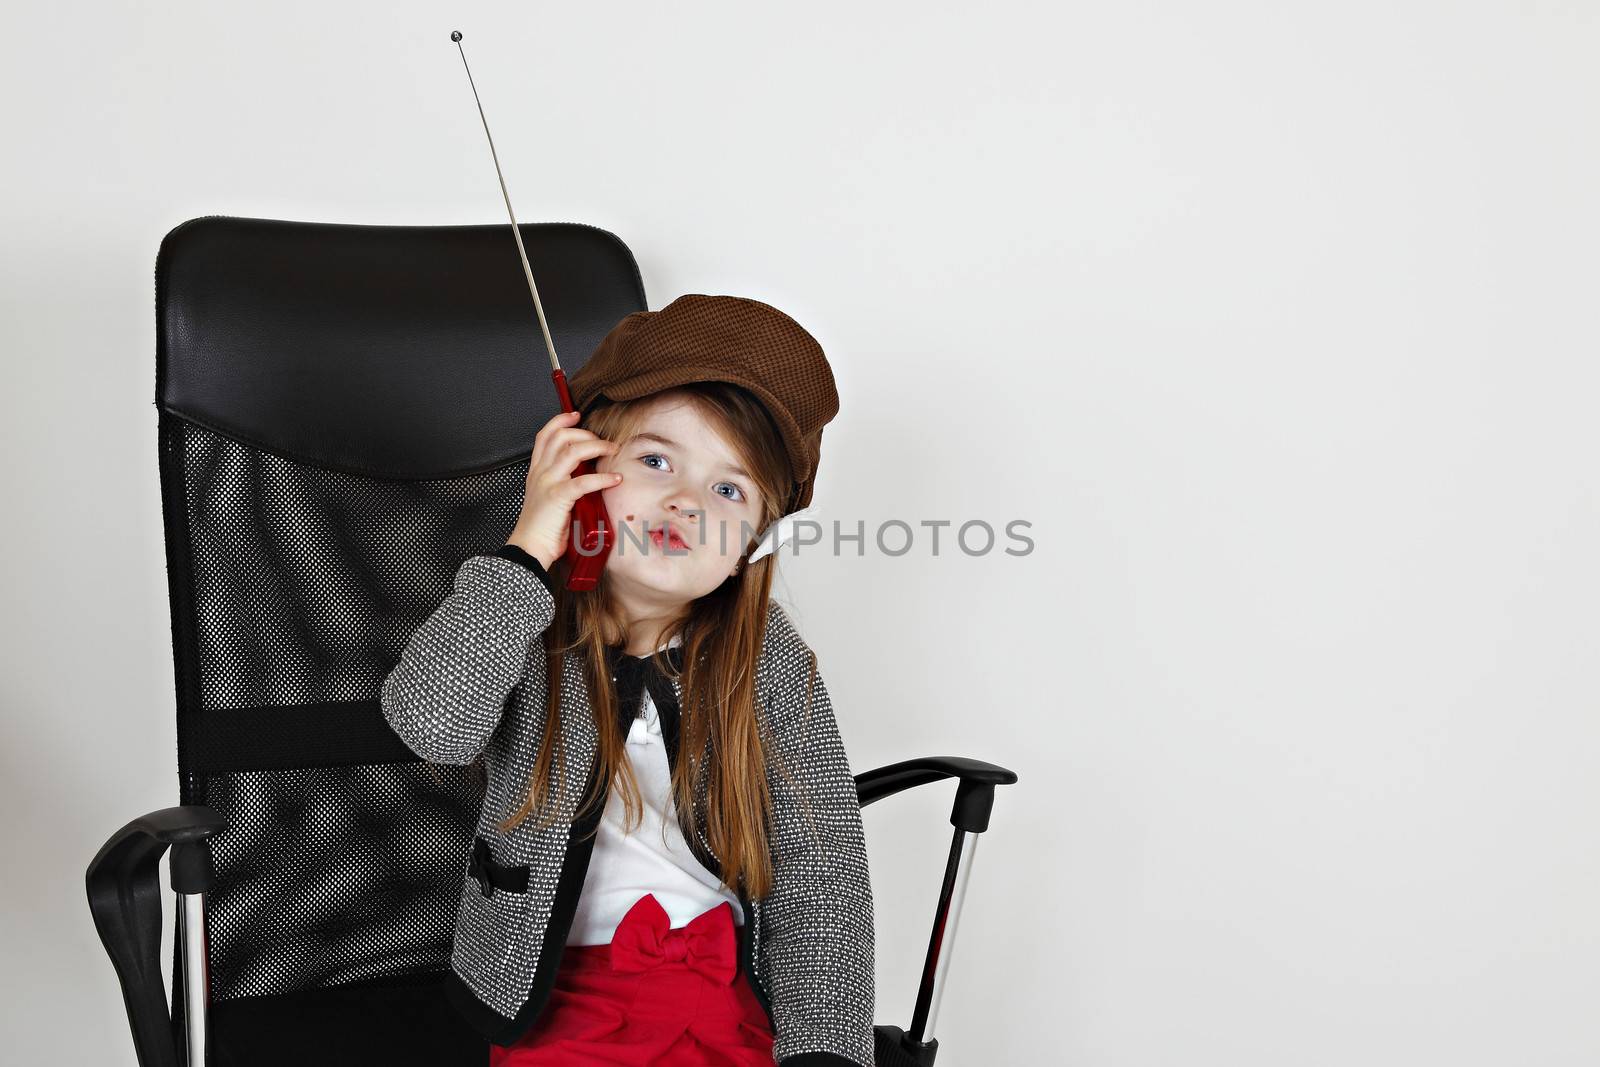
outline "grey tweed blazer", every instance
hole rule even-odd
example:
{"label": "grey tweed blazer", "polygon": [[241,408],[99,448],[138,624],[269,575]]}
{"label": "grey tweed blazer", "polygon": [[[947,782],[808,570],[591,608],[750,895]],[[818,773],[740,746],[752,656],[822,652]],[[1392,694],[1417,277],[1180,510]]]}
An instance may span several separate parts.
{"label": "grey tweed blazer", "polygon": [[[456,1006],[489,1041],[508,1046],[534,1023],[549,997],[594,843],[578,840],[598,822],[599,808],[575,823],[584,767],[592,773],[598,742],[582,665],[574,653],[564,660],[562,721],[572,787],[555,800],[563,818],[538,831],[530,818],[506,835],[495,826],[522,801],[546,721],[546,659],[540,635],[553,621],[552,579],[532,557],[513,549],[467,559],[458,567],[450,594],[410,637],[400,660],[382,682],[381,707],[390,726],[413,752],[435,763],[466,764],[482,755],[488,786],[477,829],[496,865],[529,868],[525,893],[485,886],[468,875],[469,856],[461,856],[463,876],[447,990]],[[753,901],[737,886],[746,922],[738,928],[741,968],[773,1024],[775,1062],[788,1067],[874,1063],[874,908],[856,787],[820,671],[815,679],[809,716],[804,713],[810,652],[779,604],[771,603],[756,675],[759,707],[789,778],[768,767],[774,807],[771,839],[774,885],[769,895]],[[682,694],[679,681],[651,671],[646,681],[664,722],[675,722]],[[705,784],[698,784],[694,850],[716,872],[715,858],[704,835]]]}

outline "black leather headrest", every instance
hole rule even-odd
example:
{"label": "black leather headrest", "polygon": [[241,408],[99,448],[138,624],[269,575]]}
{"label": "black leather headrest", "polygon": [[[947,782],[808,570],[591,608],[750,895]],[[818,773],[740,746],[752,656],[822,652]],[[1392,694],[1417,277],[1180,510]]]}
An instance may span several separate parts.
{"label": "black leather headrest", "polygon": [[[477,473],[529,454],[537,429],[559,410],[543,338],[509,224],[461,226],[352,225],[209,216],[185,222],[165,235],[157,259],[157,404],[173,414],[292,460],[362,476],[408,479],[440,478]],[[599,341],[624,315],[647,308],[637,264],[624,242],[605,230],[570,222],[519,226],[560,363],[569,378],[584,364]]]}

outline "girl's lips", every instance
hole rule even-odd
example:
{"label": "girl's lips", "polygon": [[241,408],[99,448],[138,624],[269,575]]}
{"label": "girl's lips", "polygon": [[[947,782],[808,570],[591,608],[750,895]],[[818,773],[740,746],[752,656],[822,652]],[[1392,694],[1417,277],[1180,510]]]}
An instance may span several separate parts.
{"label": "girl's lips", "polygon": [[[658,547],[662,547],[664,533],[660,528],[649,532],[649,537],[652,543]],[[686,551],[688,548],[687,544],[674,534],[671,541],[671,547],[673,551],[678,552]]]}

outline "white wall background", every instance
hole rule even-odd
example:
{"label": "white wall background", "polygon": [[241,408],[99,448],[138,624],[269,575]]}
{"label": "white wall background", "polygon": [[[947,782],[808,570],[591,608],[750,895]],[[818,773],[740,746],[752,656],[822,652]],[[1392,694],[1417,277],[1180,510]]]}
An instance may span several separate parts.
{"label": "white wall background", "polygon": [[[134,1063],[117,988],[84,906],[83,868],[104,837],[135,814],[175,802],[172,671],[154,436],[152,266],[162,235],[205,213],[384,224],[496,223],[505,215],[451,30],[461,28],[521,220],[587,221],[622,235],[640,260],[652,309],[687,291],[756,296],[795,314],[829,349],[844,401],[829,434],[817,501],[841,521],[1030,520],[1034,554],[975,558],[921,541],[906,557],[786,558],[786,591],[823,663],[857,769],[924,753],[974,754],[1017,769],[979,852],[941,1030],[945,1065],[1591,1064],[1600,1060],[1600,918],[1597,493],[1600,16],[1575,3],[852,4],[194,3],[7,6],[3,318],[3,559],[0,1044],[8,1063]],[[879,1019],[907,1023],[946,844],[948,787],[888,800],[867,813],[880,925]]]}

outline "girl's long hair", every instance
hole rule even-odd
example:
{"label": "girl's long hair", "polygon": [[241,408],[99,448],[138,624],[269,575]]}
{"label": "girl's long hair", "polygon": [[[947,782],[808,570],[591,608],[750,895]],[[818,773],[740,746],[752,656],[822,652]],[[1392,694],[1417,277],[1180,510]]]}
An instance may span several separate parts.
{"label": "girl's long hair", "polygon": [[[773,883],[768,838],[771,798],[767,777],[769,750],[758,717],[754,667],[760,654],[777,552],[750,564],[746,561],[718,588],[696,600],[660,635],[663,646],[681,638],[682,666],[678,753],[670,785],[679,824],[689,845],[697,854],[694,784],[708,775],[705,832],[724,884],[735,891],[741,878],[753,900],[766,896]],[[577,652],[583,664],[599,744],[595,777],[572,818],[576,821],[600,802],[602,782],[616,782],[622,791],[628,832],[642,821],[642,802],[617,721],[618,709],[606,666],[605,649],[626,642],[625,622],[612,604],[605,569],[594,591],[573,595],[564,588],[568,567],[564,557],[551,566],[556,616],[544,635],[548,686],[546,726],[522,805],[498,825],[505,833],[537,813],[539,827],[555,821],[553,774],[569,774],[561,744],[561,665],[566,652]],[[761,514],[749,541],[782,515],[793,487],[782,438],[763,405],[751,393],[727,382],[680,385],[669,392],[688,400],[731,445],[761,494]],[[641,424],[648,403],[664,395],[659,393],[638,400],[607,403],[587,414],[582,425],[604,439],[626,442]],[[652,659],[669,676],[673,668],[659,650]]]}

